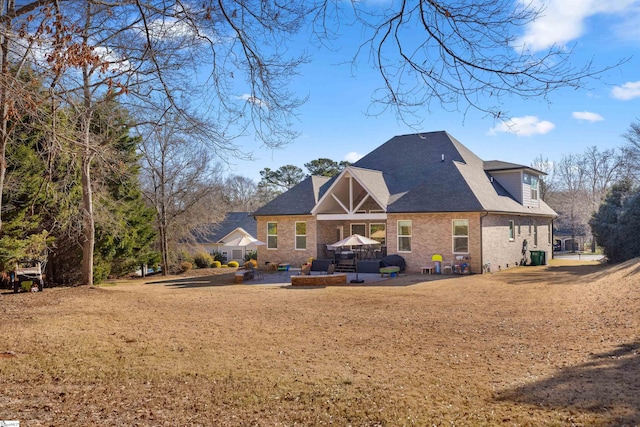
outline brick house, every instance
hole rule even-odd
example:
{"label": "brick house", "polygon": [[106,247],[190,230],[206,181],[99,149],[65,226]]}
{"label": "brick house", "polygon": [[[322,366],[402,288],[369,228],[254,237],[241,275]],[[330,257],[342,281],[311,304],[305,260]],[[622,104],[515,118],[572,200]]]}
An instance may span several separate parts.
{"label": "brick house", "polygon": [[461,256],[470,264],[472,272],[495,271],[519,265],[524,259],[530,263],[530,250],[544,251],[547,260],[551,257],[553,220],[557,215],[539,196],[539,177],[545,173],[526,166],[499,161],[483,161],[445,131],[396,136],[380,146],[333,178],[312,176],[252,213],[257,221],[257,238],[268,244],[258,248],[258,262],[302,264],[309,258],[327,258],[327,246],[351,234],[357,233],[380,241],[382,253],[400,255],[405,259],[407,271],[417,272],[437,253],[450,262]]}

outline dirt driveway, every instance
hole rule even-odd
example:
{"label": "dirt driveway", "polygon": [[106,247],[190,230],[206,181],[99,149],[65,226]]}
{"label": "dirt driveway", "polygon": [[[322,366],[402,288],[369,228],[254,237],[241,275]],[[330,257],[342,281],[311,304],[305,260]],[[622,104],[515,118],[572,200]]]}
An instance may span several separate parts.
{"label": "dirt driveway", "polygon": [[35,294],[0,294],[0,420],[20,420],[24,426],[144,425],[308,426],[313,425],[393,426],[562,425],[631,426],[640,424],[640,262],[635,260],[620,266],[583,265],[569,261],[541,267],[521,267],[494,274],[447,278],[405,275],[371,286],[311,288],[233,285],[231,275],[122,282],[94,289],[86,287],[51,289]]}

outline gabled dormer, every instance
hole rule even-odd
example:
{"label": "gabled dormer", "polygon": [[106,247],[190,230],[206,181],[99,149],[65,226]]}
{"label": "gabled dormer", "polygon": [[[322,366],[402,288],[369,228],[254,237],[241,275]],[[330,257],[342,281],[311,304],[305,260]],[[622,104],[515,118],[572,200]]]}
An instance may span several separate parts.
{"label": "gabled dormer", "polygon": [[540,179],[545,173],[526,166],[506,162],[496,161],[485,161],[484,168],[492,180],[493,178],[518,201],[522,205],[528,207],[540,207]]}
{"label": "gabled dormer", "polygon": [[339,219],[385,219],[389,193],[381,171],[379,171],[348,166],[338,175],[333,183],[322,196],[311,211],[312,215],[317,215],[318,220]]}

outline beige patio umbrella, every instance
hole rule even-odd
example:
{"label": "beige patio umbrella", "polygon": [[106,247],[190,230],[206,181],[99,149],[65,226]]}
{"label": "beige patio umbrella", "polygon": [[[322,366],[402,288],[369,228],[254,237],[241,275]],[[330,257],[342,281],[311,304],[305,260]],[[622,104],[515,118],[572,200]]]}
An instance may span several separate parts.
{"label": "beige patio umbrella", "polygon": [[338,242],[329,245],[335,247],[348,246],[352,246],[371,245],[380,244],[380,242],[376,240],[368,238],[364,236],[357,234],[353,234],[343,239]]}
{"label": "beige patio umbrella", "polygon": [[[381,243],[377,241],[358,234],[353,234],[337,242],[329,245],[333,247],[352,246],[377,245]],[[356,276],[355,280],[351,280],[351,283],[363,283],[365,280],[359,280],[358,271],[358,262],[356,259]]]}
{"label": "beige patio umbrella", "polygon": [[254,245],[259,246],[267,244],[254,238],[251,236],[244,236],[232,240],[223,244],[222,246],[227,247],[242,247],[242,256],[245,257],[246,255],[247,246]]}
{"label": "beige patio umbrella", "polygon": [[223,244],[223,246],[232,247],[241,247],[248,246],[252,244],[259,246],[262,245],[266,245],[266,243],[254,238],[250,236],[244,236],[232,240]]}

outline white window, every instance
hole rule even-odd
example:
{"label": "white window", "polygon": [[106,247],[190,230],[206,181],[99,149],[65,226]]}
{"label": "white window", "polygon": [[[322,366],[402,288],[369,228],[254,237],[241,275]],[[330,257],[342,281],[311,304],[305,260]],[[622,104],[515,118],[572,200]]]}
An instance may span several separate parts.
{"label": "white window", "polygon": [[539,181],[537,177],[532,176],[531,179],[531,200],[538,200],[538,193]]}
{"label": "white window", "polygon": [[381,245],[386,245],[386,224],[382,223],[372,223],[369,228],[370,232],[369,237],[372,239],[377,241],[381,243]]}
{"label": "white window", "polygon": [[537,224],[534,220],[533,222],[533,243],[534,247],[537,247],[538,243],[538,229]]}
{"label": "white window", "polygon": [[306,249],[307,232],[306,231],[306,222],[302,221],[295,223],[295,250],[301,250]]}
{"label": "white window", "polygon": [[515,222],[512,220],[510,220],[509,223],[509,240],[512,241],[515,239]]}
{"label": "white window", "polygon": [[465,253],[465,254],[469,252],[469,221],[466,219],[461,219],[457,220],[453,220],[452,223],[453,252],[456,253]]}
{"label": "white window", "polygon": [[411,252],[412,226],[412,221],[398,221],[398,252]]}
{"label": "white window", "polygon": [[357,223],[353,223],[355,224],[351,224],[351,234],[358,234],[364,236],[366,236],[366,224],[362,223],[363,224]]}
{"label": "white window", "polygon": [[267,249],[277,249],[277,222],[267,222]]}

